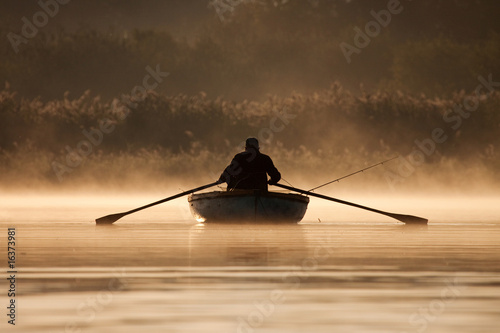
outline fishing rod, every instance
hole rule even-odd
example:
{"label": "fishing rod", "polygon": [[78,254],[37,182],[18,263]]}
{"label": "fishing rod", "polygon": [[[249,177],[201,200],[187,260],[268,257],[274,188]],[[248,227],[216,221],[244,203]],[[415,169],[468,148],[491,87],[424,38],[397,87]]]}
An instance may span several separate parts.
{"label": "fishing rod", "polygon": [[395,159],[399,157],[399,155],[389,159],[378,163],[363,169],[352,173],[334,180],[328,182],[324,184],[318,186],[307,191],[309,191],[310,192],[321,187],[325,186],[334,182],[337,182],[341,180],[356,174],[367,170],[376,166],[381,165]]}

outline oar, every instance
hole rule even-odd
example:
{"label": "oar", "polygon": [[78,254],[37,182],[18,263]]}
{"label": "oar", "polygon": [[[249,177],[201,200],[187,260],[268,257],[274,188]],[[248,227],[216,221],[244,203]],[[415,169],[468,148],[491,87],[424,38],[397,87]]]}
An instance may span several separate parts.
{"label": "oar", "polygon": [[339,203],[348,205],[363,209],[391,217],[404,223],[413,224],[427,224],[428,220],[424,218],[419,217],[410,215],[399,214],[386,212],[368,207],[353,203],[319,194],[296,188],[285,185],[279,184],[273,184],[273,185],[286,189],[300,193],[320,198],[332,201]]}
{"label": "oar", "polygon": [[192,189],[166,198],[152,203],[132,210],[126,212],[108,215],[103,217],[101,217],[95,220],[97,224],[111,224],[121,218],[125,216],[144,209],[166,202],[175,199],[192,193],[198,191],[217,185],[220,182],[214,182],[209,184]]}

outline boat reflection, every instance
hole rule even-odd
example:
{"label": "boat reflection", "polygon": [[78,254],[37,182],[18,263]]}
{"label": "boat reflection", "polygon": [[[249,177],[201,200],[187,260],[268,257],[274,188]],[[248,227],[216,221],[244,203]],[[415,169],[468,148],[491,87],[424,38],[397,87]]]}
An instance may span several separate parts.
{"label": "boat reflection", "polygon": [[303,226],[296,224],[289,225],[275,224],[209,223],[200,223],[191,227],[189,233],[189,258],[191,266],[204,266],[208,265],[219,266],[256,266],[289,265],[295,264],[305,257],[307,252]]}

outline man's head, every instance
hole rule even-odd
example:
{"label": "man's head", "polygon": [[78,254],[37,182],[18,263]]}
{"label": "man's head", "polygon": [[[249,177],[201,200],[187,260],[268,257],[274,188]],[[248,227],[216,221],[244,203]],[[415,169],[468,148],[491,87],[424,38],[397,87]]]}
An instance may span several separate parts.
{"label": "man's head", "polygon": [[260,149],[258,140],[256,138],[250,137],[252,138],[247,138],[245,144],[245,149],[252,148],[259,150]]}

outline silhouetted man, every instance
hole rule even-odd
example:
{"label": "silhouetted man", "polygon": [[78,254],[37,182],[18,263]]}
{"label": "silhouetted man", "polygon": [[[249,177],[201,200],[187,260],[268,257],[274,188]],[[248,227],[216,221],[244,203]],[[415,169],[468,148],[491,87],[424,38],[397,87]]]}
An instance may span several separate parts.
{"label": "silhouetted man", "polygon": [[[270,157],[264,154],[260,153],[258,140],[255,138],[247,138],[245,145],[245,151],[235,155],[229,166],[224,170],[219,179],[220,183],[226,182],[228,191],[234,189],[250,189],[263,190],[267,191],[267,184],[276,184],[281,178],[281,174],[274,165]],[[267,179],[267,174],[271,177],[268,183]]]}

